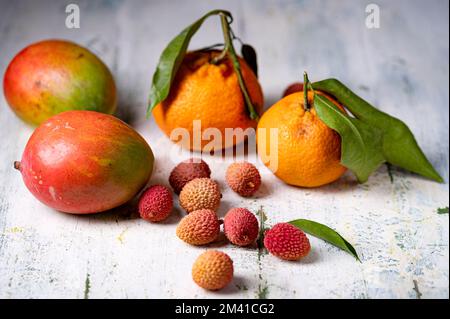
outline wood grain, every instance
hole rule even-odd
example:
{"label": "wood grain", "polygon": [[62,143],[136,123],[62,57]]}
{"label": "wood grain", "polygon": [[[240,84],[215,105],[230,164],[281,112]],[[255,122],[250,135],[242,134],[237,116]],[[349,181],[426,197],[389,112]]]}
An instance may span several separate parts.
{"label": "wood grain", "polygon": [[[382,109],[403,119],[414,132],[420,144],[446,182],[438,184],[397,169],[391,168],[392,182],[385,166],[375,173],[366,184],[358,185],[350,173],[330,186],[308,190],[286,186],[259,164],[263,177],[263,186],[254,199],[241,199],[224,185],[224,169],[231,159],[205,157],[222,188],[224,197],[219,213],[223,215],[229,207],[244,206],[255,212],[262,208],[267,216],[267,225],[298,218],[309,218],[333,227],[354,245],[362,260],[359,264],[349,255],[321,241],[311,238],[313,250],[306,259],[296,263],[283,262],[255,248],[237,248],[221,241],[211,246],[226,251],[234,261],[236,273],[234,281],[223,291],[213,293],[202,290],[191,281],[190,272],[193,261],[206,248],[192,248],[175,237],[176,224],[183,214],[179,208],[167,222],[156,225],[137,219],[132,205],[94,216],[73,216],[56,212],[44,206],[32,197],[23,184],[20,175],[12,169],[12,162],[19,158],[32,130],[15,117],[2,95],[0,102],[0,289],[1,298],[272,298],[449,298],[449,216],[437,214],[437,208],[449,206],[449,128],[448,1],[377,1],[381,10],[381,29],[367,29],[364,24],[367,1],[169,1],[78,1],[81,11],[81,29],[65,29],[64,1],[1,1],[0,19],[1,75],[16,52],[32,42],[47,38],[66,38],[87,46],[101,57],[114,73],[120,93],[119,116],[134,126],[147,140],[156,154],[156,167],[151,182],[166,184],[171,168],[180,160],[189,156],[187,152],[176,154],[169,152],[171,144],[159,131],[153,121],[145,119],[146,102],[152,74],[160,54],[166,43],[185,26],[208,10],[220,7],[234,12],[234,32],[257,48],[261,83],[269,106],[278,99],[287,85],[300,79],[302,72],[307,69],[312,81],[335,76]],[[193,48],[218,42],[221,38],[218,20],[210,19],[192,41]],[[256,155],[252,152],[249,159],[254,161]]]}

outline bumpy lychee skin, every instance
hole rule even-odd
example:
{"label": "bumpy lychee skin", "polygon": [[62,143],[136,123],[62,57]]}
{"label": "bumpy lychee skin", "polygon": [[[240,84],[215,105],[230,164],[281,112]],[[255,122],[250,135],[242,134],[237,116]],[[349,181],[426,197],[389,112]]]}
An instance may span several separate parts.
{"label": "bumpy lychee skin", "polygon": [[257,219],[253,213],[248,210],[244,208],[233,208],[229,210],[224,218],[224,232],[229,241],[234,244],[240,246],[247,246],[255,242],[258,236],[259,228]]}
{"label": "bumpy lychee skin", "polygon": [[200,159],[196,158],[192,158],[178,164],[172,171],[169,177],[169,182],[175,193],[179,194],[184,186],[190,181],[196,178],[209,178],[211,174],[210,168],[207,163]]}
{"label": "bumpy lychee skin", "polygon": [[195,283],[201,287],[208,290],[218,290],[223,288],[229,284],[233,278],[233,262],[229,256],[222,252],[214,250],[208,250],[199,256],[193,265],[192,272],[192,277]]}
{"label": "bumpy lychee skin", "polygon": [[216,211],[219,207],[221,196],[220,190],[218,184],[214,181],[208,178],[196,178],[189,182],[185,185],[180,193],[179,198],[180,206],[184,209],[189,213],[196,210],[203,209],[210,209]]}
{"label": "bumpy lychee skin", "polygon": [[226,180],[231,189],[240,195],[244,197],[249,197],[253,195],[259,188],[261,184],[261,178],[260,174],[258,170],[253,164],[246,162],[240,163],[234,163],[229,166],[226,172]]}
{"label": "bumpy lychee skin", "polygon": [[304,232],[289,223],[279,223],[265,233],[264,241],[264,245],[270,253],[284,260],[298,260],[309,254],[311,248],[310,243]]}
{"label": "bumpy lychee skin", "polygon": [[144,219],[152,222],[156,222],[161,221],[167,218],[170,214],[173,208],[173,200],[171,192],[167,187],[160,185],[154,185],[145,190],[140,197],[138,205],[139,215]]}
{"label": "bumpy lychee skin", "polygon": [[211,210],[207,209],[203,209],[194,211],[182,219],[177,227],[176,232],[177,236],[182,240],[192,245],[204,245],[212,242],[216,240],[220,232],[220,223],[215,212]]}

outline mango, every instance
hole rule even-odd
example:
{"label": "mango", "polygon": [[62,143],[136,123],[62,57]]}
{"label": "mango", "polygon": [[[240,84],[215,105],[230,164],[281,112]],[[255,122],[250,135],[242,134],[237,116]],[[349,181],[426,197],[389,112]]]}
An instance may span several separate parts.
{"label": "mango", "polygon": [[152,173],[154,158],[152,150],[145,140],[132,128],[114,116],[92,111],[67,111],[54,116],[42,124],[34,131],[27,144],[20,162],[15,162],[15,168],[20,170],[25,184],[29,191],[39,200],[46,205],[59,211],[78,214],[96,213],[111,209],[121,205],[132,199],[147,183]]}
{"label": "mango", "polygon": [[112,75],[106,65],[96,56],[87,49],[69,41],[59,40],[45,40],[28,46],[16,55],[10,63],[5,73],[4,80],[4,95],[9,105],[16,115],[24,121],[32,125],[37,126],[52,116],[68,110],[89,110],[111,114],[115,112],[117,101],[116,86]]}

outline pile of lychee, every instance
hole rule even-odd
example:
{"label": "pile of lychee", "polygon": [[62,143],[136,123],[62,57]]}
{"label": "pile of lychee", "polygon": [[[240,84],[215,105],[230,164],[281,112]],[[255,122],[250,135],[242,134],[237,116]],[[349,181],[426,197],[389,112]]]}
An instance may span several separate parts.
{"label": "pile of lychee", "polygon": [[[188,214],[180,220],[176,230],[176,235],[185,242],[192,245],[205,245],[216,241],[220,234],[220,225],[223,224],[223,231],[227,239],[233,244],[239,246],[249,246],[255,243],[260,232],[257,218],[252,212],[245,208],[233,208],[228,211],[223,219],[219,219],[216,212],[219,207],[222,196],[218,183],[211,179],[211,171],[207,163],[200,159],[191,158],[178,164],[172,171],[169,178],[169,183],[175,193],[179,195],[179,204]],[[278,223],[269,230],[265,231],[263,243],[266,249],[275,256],[285,260],[298,260],[308,254],[311,247],[308,239],[303,231],[288,223]],[[208,250],[197,258],[192,269],[192,278],[200,287],[210,290],[217,290],[226,286],[233,279],[233,262],[227,254],[214,250]],[[170,189],[162,185],[153,185],[146,189],[142,194],[139,200],[139,213],[142,218],[151,222],[158,222],[167,218],[173,210],[173,198]],[[226,182],[233,191],[244,197],[250,197],[258,190],[261,184],[261,177],[259,171],[253,164],[246,162],[232,163],[226,170]]]}

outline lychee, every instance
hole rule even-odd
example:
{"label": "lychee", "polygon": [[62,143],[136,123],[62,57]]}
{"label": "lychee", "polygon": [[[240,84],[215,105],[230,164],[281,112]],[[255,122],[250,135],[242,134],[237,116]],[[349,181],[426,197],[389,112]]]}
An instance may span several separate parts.
{"label": "lychee", "polygon": [[212,242],[217,239],[220,232],[220,223],[215,212],[211,210],[207,209],[203,209],[194,211],[182,219],[177,227],[176,232],[177,236],[182,240],[192,245],[204,245]]}
{"label": "lychee", "polygon": [[156,222],[161,221],[167,218],[170,214],[173,208],[173,201],[171,191],[167,187],[160,185],[153,185],[144,191],[140,197],[138,207],[139,213],[142,218],[149,221]]}
{"label": "lychee", "polygon": [[254,214],[247,209],[243,208],[233,208],[229,210],[224,218],[224,232],[229,241],[234,244],[240,246],[245,246],[249,245],[254,242],[258,236],[259,228],[257,219]]}
{"label": "lychee", "polygon": [[169,177],[169,182],[175,193],[179,194],[183,187],[190,181],[196,178],[209,178],[211,174],[210,168],[207,163],[200,159],[196,158],[191,158],[178,164],[172,171]]}
{"label": "lychee", "polygon": [[270,253],[284,260],[297,260],[309,254],[311,248],[310,243],[304,232],[298,228],[288,223],[278,223],[265,233],[264,241],[264,245]]}
{"label": "lychee", "polygon": [[240,163],[234,163],[229,166],[226,172],[226,180],[231,189],[240,195],[246,197],[252,196],[259,188],[261,184],[261,177],[257,168],[253,164],[246,162],[242,162]]}
{"label": "lychee", "polygon": [[203,209],[210,209],[216,211],[218,208],[220,203],[221,195],[218,184],[214,181],[208,178],[196,178],[189,182],[185,185],[180,193],[179,198],[180,206],[184,209],[189,213],[196,210]]}
{"label": "lychee", "polygon": [[282,96],[283,97],[284,97],[297,92],[303,91],[303,83],[297,82],[288,86],[284,92]]}
{"label": "lychee", "polygon": [[200,255],[194,263],[192,269],[192,277],[195,283],[204,289],[213,290],[218,290],[223,288],[229,284],[233,277],[233,262],[229,256],[222,252],[214,250],[208,250]]}

